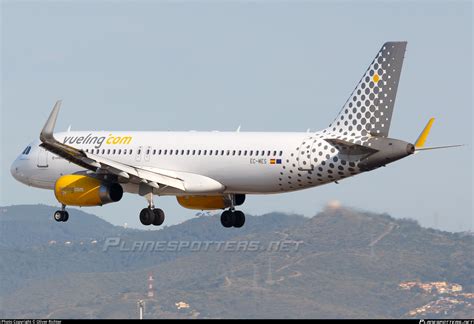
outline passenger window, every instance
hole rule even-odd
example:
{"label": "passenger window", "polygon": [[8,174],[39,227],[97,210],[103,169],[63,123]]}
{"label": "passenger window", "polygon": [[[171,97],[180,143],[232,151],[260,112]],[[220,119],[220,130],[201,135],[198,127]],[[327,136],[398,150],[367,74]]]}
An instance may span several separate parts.
{"label": "passenger window", "polygon": [[116,153],[116,149],[113,149],[113,153],[111,154],[115,155]]}
{"label": "passenger window", "polygon": [[181,150],[181,155],[184,155],[184,150]]}
{"label": "passenger window", "polygon": [[106,154],[105,153],[105,149],[102,149],[102,155]]}
{"label": "passenger window", "polygon": [[277,152],[275,151],[273,151],[273,156],[276,156],[277,154]]}
{"label": "passenger window", "polygon": [[137,154],[140,155],[141,153],[141,149],[138,149],[138,150]]}
{"label": "passenger window", "polygon": [[250,150],[249,155],[250,156],[254,155],[253,154],[253,150]]}
{"label": "passenger window", "polygon": [[156,149],[153,150],[153,155],[156,155]]}
{"label": "passenger window", "polygon": [[227,155],[230,155],[230,150],[227,150]]}
{"label": "passenger window", "polygon": [[284,152],[280,151],[279,154],[279,156],[282,156],[282,153]]}
{"label": "passenger window", "polygon": [[196,153],[196,150],[193,150],[192,153],[193,157]]}
{"label": "passenger window", "polygon": [[209,155],[212,155],[213,151],[214,150],[209,150]]}
{"label": "passenger window", "polygon": [[207,150],[204,150],[203,153],[203,155],[206,155],[207,154]]}
{"label": "passenger window", "polygon": [[267,154],[267,156],[270,156],[271,155],[271,151],[268,151]]}
{"label": "passenger window", "polygon": [[237,151],[233,150],[232,155],[235,156],[236,152]]}
{"label": "passenger window", "polygon": [[121,149],[118,150],[118,155],[122,154],[121,153]]}
{"label": "passenger window", "polygon": [[165,149],[163,153],[165,156],[167,154],[167,150]]}
{"label": "passenger window", "polygon": [[221,155],[224,155],[224,150],[221,150]]}
{"label": "passenger window", "polygon": [[178,155],[179,154],[179,150],[175,150],[175,155]]}
{"label": "passenger window", "polygon": [[257,156],[259,155],[259,151],[257,149],[255,152],[256,157]]}
{"label": "passenger window", "polygon": [[130,155],[132,155],[133,151],[133,149],[130,149],[129,152]]}
{"label": "passenger window", "polygon": [[242,155],[241,154],[241,150],[238,151],[238,156]]}
{"label": "passenger window", "polygon": [[198,155],[201,155],[201,150],[198,150]]}
{"label": "passenger window", "polygon": [[247,150],[244,150],[244,156],[248,155],[247,154]]}

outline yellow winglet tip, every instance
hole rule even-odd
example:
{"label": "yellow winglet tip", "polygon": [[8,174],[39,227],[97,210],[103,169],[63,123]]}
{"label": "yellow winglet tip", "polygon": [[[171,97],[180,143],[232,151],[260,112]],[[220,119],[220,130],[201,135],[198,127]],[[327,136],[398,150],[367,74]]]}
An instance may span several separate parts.
{"label": "yellow winglet tip", "polygon": [[433,122],[434,124],[435,118],[430,118],[430,119],[419,136],[415,144],[415,148],[422,148],[424,145],[431,129]]}

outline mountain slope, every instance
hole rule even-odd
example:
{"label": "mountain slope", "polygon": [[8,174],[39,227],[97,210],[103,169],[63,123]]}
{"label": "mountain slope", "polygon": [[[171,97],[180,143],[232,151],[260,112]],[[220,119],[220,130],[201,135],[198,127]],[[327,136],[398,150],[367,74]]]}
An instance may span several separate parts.
{"label": "mountain slope", "polygon": [[[473,239],[471,235],[456,234],[421,228],[416,222],[342,208],[327,209],[310,219],[295,215],[271,214],[258,217],[249,216],[245,227],[239,230],[222,228],[217,217],[201,217],[158,231],[143,231],[108,228],[95,244],[79,243],[29,246],[21,249],[8,247],[2,248],[2,257],[7,259],[1,265],[3,310],[0,314],[5,317],[102,318],[137,318],[137,299],[146,300],[146,317],[197,318],[211,317],[242,318],[284,318],[410,317],[412,312],[430,303],[438,305],[441,313],[419,313],[426,317],[454,317],[472,313],[474,295],[470,298],[474,285]],[[443,281],[462,285],[462,291],[441,293],[414,288],[404,289],[400,284],[407,281],[421,283]],[[153,272],[155,297],[146,299],[147,276]],[[183,245],[181,249],[156,249],[160,247],[169,248],[172,242]],[[181,301],[190,307],[179,309],[175,304]],[[21,227],[26,236],[33,228]],[[111,239],[121,243],[110,246]],[[450,299],[459,302],[448,305]]]}

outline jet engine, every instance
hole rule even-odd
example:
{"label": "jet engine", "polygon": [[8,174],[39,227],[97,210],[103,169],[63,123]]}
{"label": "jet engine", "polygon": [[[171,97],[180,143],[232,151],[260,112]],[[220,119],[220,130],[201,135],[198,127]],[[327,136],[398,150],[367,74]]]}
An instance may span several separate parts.
{"label": "jet engine", "polygon": [[[218,195],[213,196],[177,196],[178,203],[182,206],[189,209],[207,210],[225,209],[232,206],[231,198],[228,196]],[[234,194],[234,206],[242,205],[245,200],[245,194]]]}
{"label": "jet engine", "polygon": [[95,178],[83,175],[63,175],[56,182],[54,192],[58,201],[65,205],[74,206],[100,206],[108,203],[120,201],[124,193],[121,185],[117,183],[107,183]]}

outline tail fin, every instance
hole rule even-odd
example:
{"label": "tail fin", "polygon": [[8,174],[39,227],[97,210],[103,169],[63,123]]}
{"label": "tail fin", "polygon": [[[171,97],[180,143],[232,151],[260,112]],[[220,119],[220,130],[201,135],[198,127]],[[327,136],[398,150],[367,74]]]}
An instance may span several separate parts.
{"label": "tail fin", "polygon": [[348,136],[369,136],[388,137],[389,130],[401,71],[407,42],[387,42],[382,47],[374,59],[333,123],[329,126],[328,131],[341,135]]}

